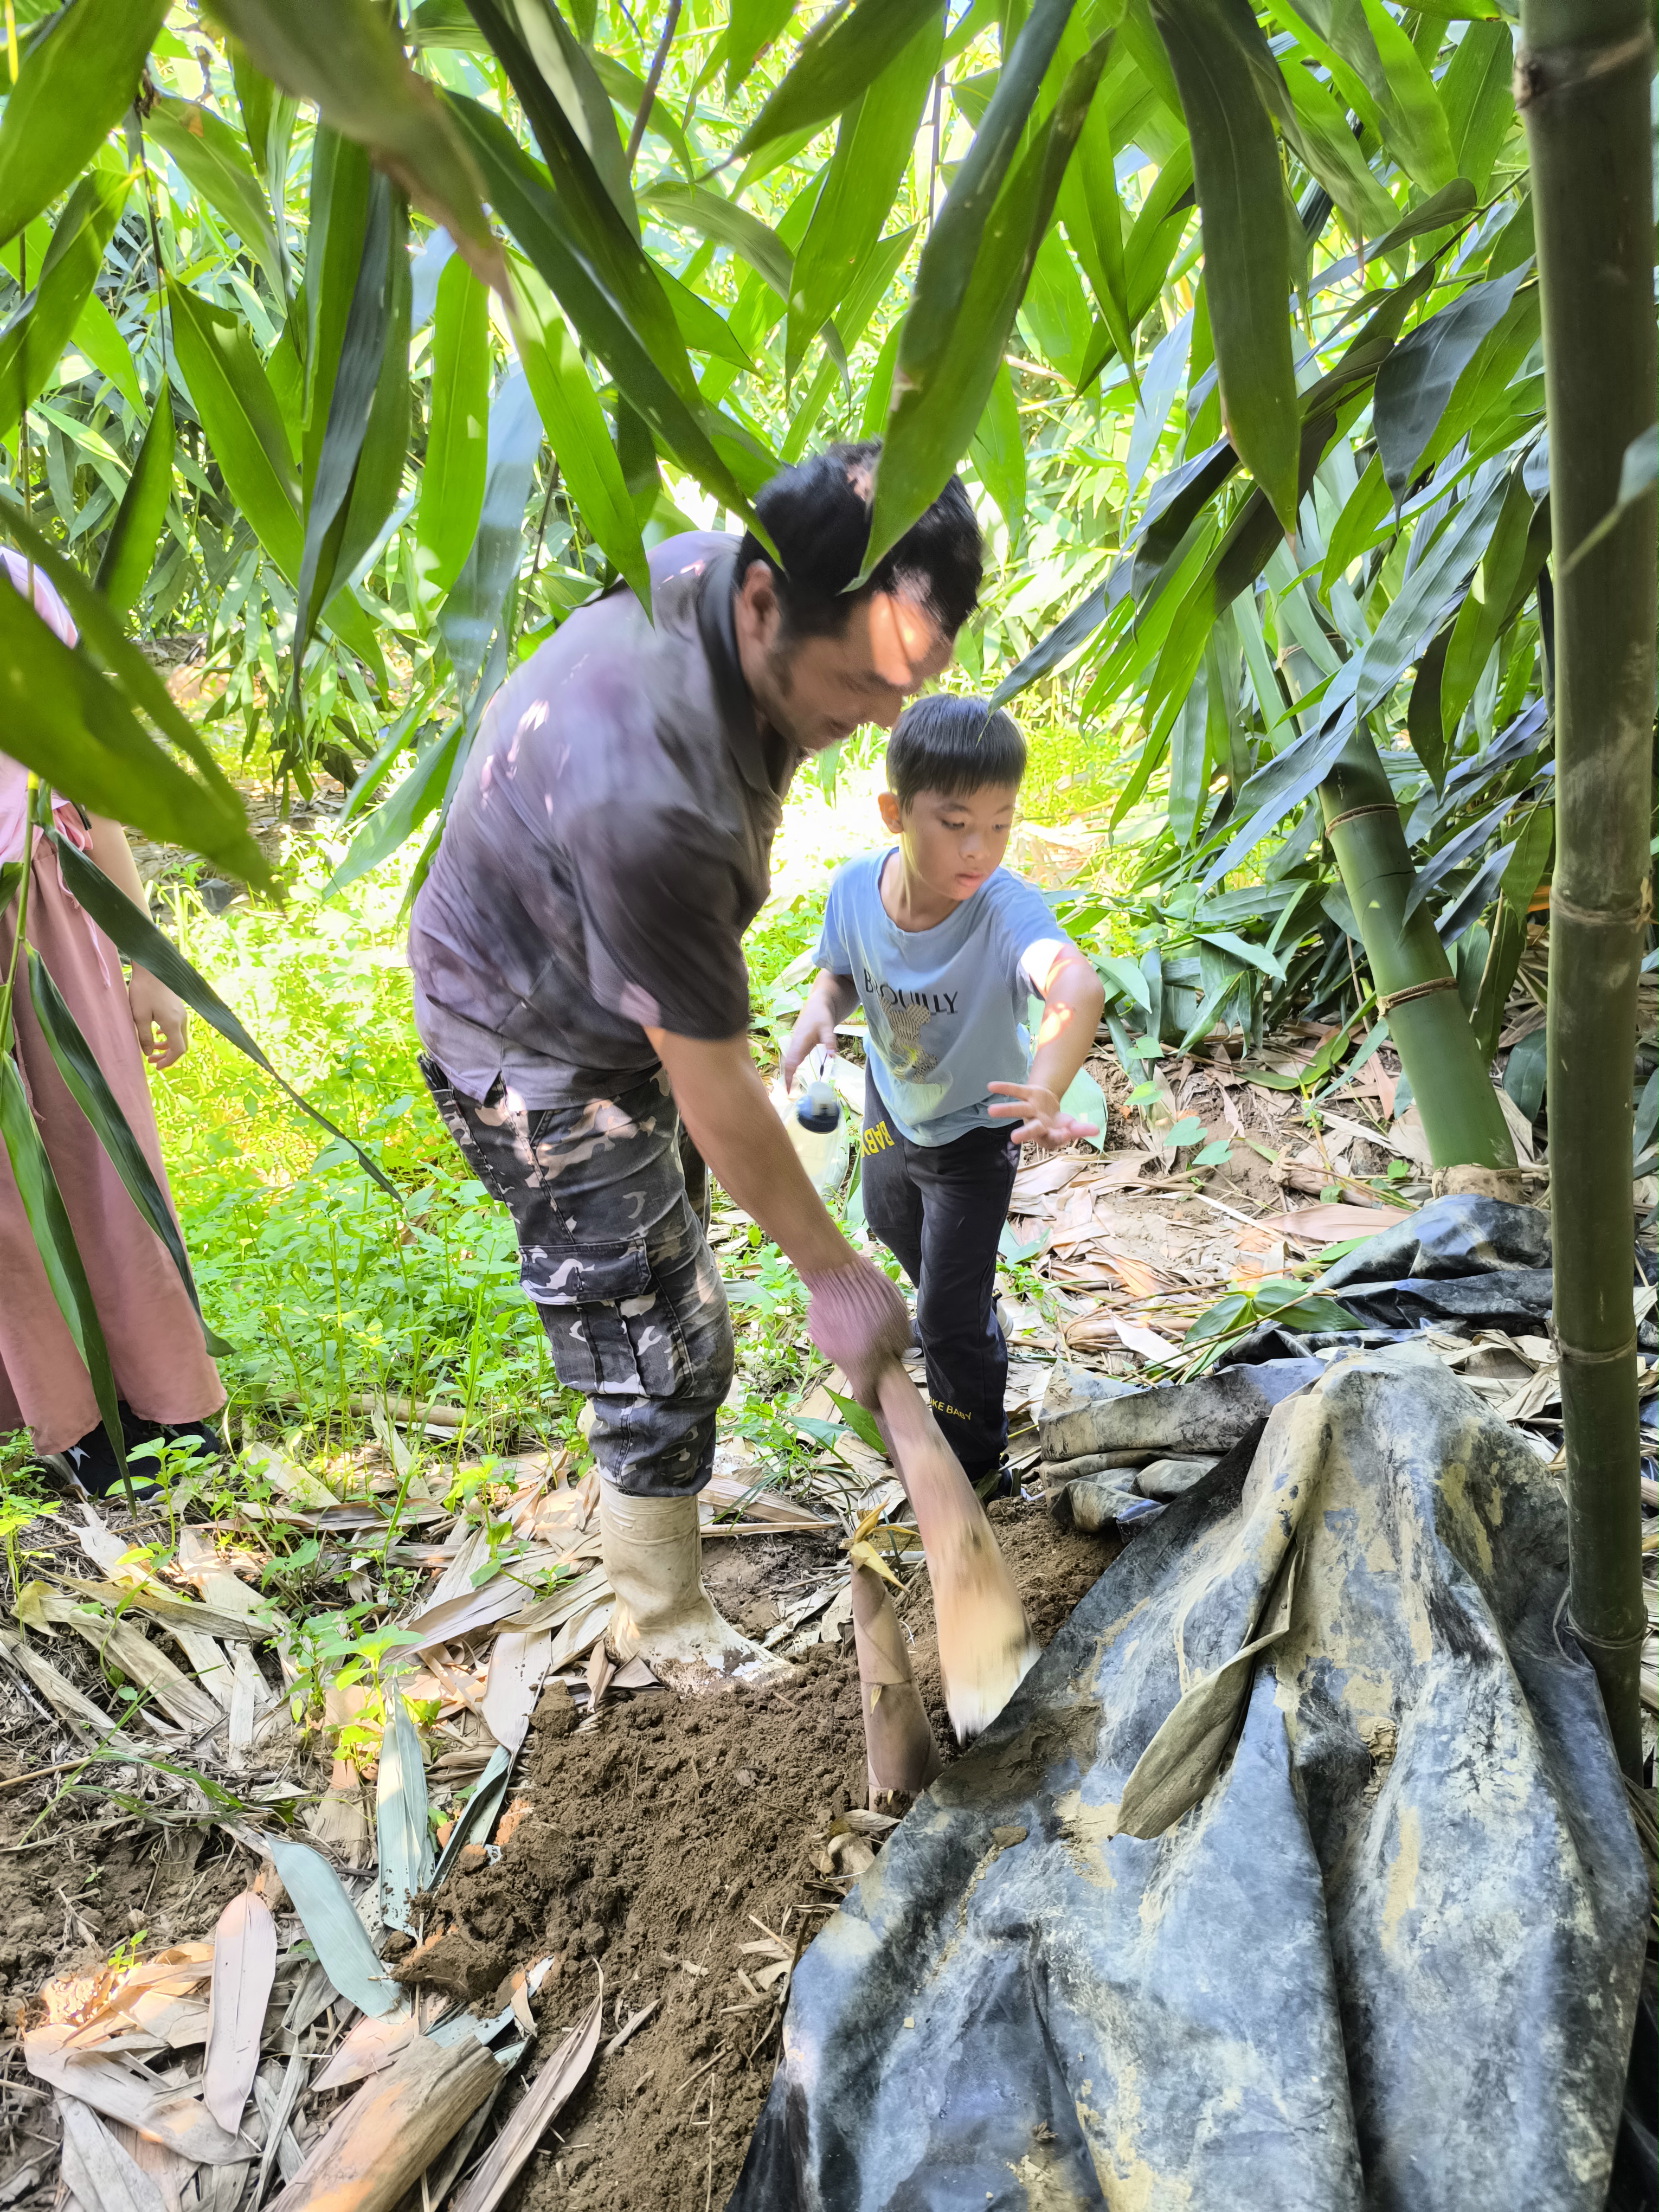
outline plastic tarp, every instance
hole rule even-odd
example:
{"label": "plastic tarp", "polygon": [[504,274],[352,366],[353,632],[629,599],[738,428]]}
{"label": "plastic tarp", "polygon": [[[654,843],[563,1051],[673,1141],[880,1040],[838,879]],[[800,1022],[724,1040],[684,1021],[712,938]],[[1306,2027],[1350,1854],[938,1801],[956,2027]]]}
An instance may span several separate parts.
{"label": "plastic tarp", "polygon": [[1649,1910],[1648,1879],[1589,1665],[1559,1631],[1567,1559],[1560,1492],[1529,1448],[1440,1362],[1407,1346],[1340,1358],[1312,1387],[1283,1400],[1195,1488],[1128,1546],[1082,1602],[994,1727],[926,1793],[796,1968],[780,2063],[729,2212],[1054,2212],[1103,2205],[1127,2212],[1602,2212],[1624,2088]]}

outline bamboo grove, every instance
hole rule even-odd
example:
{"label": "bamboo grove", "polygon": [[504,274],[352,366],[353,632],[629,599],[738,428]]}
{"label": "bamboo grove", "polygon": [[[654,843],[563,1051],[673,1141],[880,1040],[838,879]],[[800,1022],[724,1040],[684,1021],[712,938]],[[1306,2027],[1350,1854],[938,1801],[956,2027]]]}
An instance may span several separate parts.
{"label": "bamboo grove", "polygon": [[[1134,850],[1127,898],[1071,901],[1066,919],[1097,951],[1114,1042],[1133,1075],[1222,1022],[1252,1038],[1293,1008],[1339,1024],[1340,1048],[1398,1048],[1438,1168],[1512,1170],[1514,1145],[1488,1070],[1558,852],[1557,693],[1632,623],[1647,639],[1619,697],[1583,695],[1583,745],[1614,716],[1620,769],[1587,804],[1620,810],[1619,981],[1612,1000],[1576,985],[1601,1119],[1551,1124],[1601,1153],[1602,1294],[1629,1227],[1628,1171],[1651,1160],[1655,1083],[1633,1107],[1629,1079],[1650,809],[1655,471],[1650,144],[1621,111],[1617,191],[1572,103],[1516,102],[1516,25],[1491,0],[1413,9],[1368,0],[672,0],[652,19],[622,0],[205,0],[200,14],[157,0],[8,0],[9,93],[0,117],[0,528],[61,585],[84,640],[72,657],[0,592],[8,749],[68,794],[258,883],[264,871],[219,758],[266,759],[298,789],[327,772],[350,789],[346,880],[412,840],[429,852],[482,705],[512,660],[672,530],[745,518],[756,488],[812,441],[880,433],[872,562],[961,466],[991,533],[994,568],[963,660],[986,687],[1131,743],[1114,823]],[[1652,43],[1606,0],[1542,0],[1541,52],[1615,51],[1626,106],[1650,83]],[[128,633],[205,632],[216,750],[177,711]],[[1617,343],[1549,299],[1615,230],[1623,258]],[[1548,1072],[1542,1030],[1510,1054],[1504,1085],[1524,1122],[1539,1115]],[[1604,404],[1560,364],[1635,349]],[[1574,488],[1556,489],[1563,434],[1576,440]],[[1567,608],[1601,640],[1573,661]],[[1595,908],[1588,844],[1572,912]],[[1548,392],[1577,422],[1545,434]]]}

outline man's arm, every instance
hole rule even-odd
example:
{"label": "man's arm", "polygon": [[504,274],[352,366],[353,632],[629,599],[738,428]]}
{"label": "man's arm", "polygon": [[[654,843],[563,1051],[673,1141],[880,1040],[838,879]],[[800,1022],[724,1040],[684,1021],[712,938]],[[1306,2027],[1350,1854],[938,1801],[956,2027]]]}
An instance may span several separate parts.
{"label": "man's arm", "polygon": [[854,1264],[859,1257],[834,1224],[805,1172],[751,1058],[747,1038],[742,1035],[711,1041],[692,1039],[650,1028],[645,1033],[668,1074],[678,1109],[701,1155],[722,1188],[781,1249],[804,1276]]}
{"label": "man's arm", "polygon": [[[141,1052],[154,1067],[164,1070],[182,1058],[188,1048],[188,1010],[177,994],[139,965],[132,965],[127,990],[130,1007]],[[90,856],[98,867],[148,921],[150,917],[147,896],[122,825],[112,819],[90,814]]]}

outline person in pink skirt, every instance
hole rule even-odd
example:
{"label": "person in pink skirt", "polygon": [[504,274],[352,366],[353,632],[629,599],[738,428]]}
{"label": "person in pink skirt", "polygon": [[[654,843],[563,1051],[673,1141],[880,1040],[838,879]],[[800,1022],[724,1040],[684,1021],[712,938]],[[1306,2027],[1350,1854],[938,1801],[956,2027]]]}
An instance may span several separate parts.
{"label": "person in pink skirt", "polygon": [[[133,1202],[58,1071],[33,1013],[20,961],[10,1043],[91,1285],[131,1444],[161,1431],[220,1444],[211,1421],[226,1398],[196,1314],[167,1251]],[[54,854],[34,830],[25,933],[65,1001],[164,1192],[167,1186],[144,1066],[169,1067],[187,1050],[187,1011],[175,994],[140,968],[125,981],[117,949],[66,890]],[[0,1435],[27,1427],[36,1455],[99,1495],[118,1479],[113,1453],[104,1433],[90,1378],[52,1296],[3,1147],[0,1150]],[[53,825],[148,915],[146,897],[122,827],[52,794]],[[13,550],[0,549],[0,587],[19,590],[67,645],[77,642],[70,616],[50,580]],[[23,857],[29,777],[22,766],[0,753],[0,864]],[[15,896],[0,917],[0,975],[9,966],[18,920]]]}

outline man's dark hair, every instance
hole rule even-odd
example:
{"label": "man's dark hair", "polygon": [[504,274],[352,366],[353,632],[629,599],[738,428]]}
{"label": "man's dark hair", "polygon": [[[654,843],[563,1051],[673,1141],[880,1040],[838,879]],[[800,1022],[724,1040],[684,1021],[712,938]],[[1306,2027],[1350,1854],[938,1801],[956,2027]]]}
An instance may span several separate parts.
{"label": "man's dark hair", "polygon": [[887,783],[903,809],[921,792],[932,791],[962,799],[989,787],[1018,787],[1024,773],[1027,754],[1024,738],[1011,716],[979,698],[937,692],[915,700],[902,714],[886,746]]}
{"label": "man's dark hair", "polygon": [[[777,473],[756,495],[755,507],[783,562],[783,574],[753,532],[745,532],[736,560],[738,585],[754,561],[764,561],[774,571],[786,638],[836,635],[844,628],[857,596],[845,591],[861,567],[868,540],[874,475],[880,441],[837,444]],[[975,607],[983,563],[981,535],[963,483],[953,475],[938,498],[878,562],[866,591],[902,594],[923,606],[946,635],[953,636]]]}

